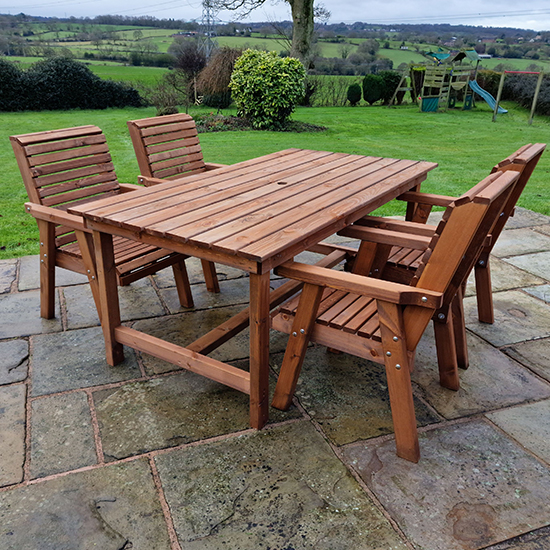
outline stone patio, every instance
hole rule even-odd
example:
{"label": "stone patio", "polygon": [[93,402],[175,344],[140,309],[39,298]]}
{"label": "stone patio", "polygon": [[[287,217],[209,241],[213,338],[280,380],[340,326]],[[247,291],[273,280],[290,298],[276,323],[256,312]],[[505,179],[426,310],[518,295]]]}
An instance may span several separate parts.
{"label": "stone patio", "polygon": [[[248,398],[240,393],[146,355],[127,349],[125,362],[115,368],[106,365],[101,331],[87,283],[80,276],[59,270],[56,319],[47,321],[39,319],[38,262],[35,256],[0,262],[0,550],[219,550],[478,550],[542,550],[550,547],[550,218],[520,208],[497,244],[492,264],[496,324],[478,323],[473,284],[469,286],[465,301],[471,368],[460,373],[461,389],[456,393],[439,386],[431,326],[419,346],[413,380],[422,457],[417,465],[396,457],[384,371],[377,364],[314,346],[308,352],[293,407],[287,413],[271,409],[269,426],[259,432],[248,428]],[[248,284],[241,272],[218,265],[222,291],[218,296],[205,291],[198,261],[188,260],[196,306],[193,311],[179,308],[170,270],[120,290],[123,323],[183,345],[236,312],[247,300]],[[247,368],[248,340],[245,332],[215,351],[213,357]],[[272,383],[276,378],[287,337],[273,332],[271,350]]]}

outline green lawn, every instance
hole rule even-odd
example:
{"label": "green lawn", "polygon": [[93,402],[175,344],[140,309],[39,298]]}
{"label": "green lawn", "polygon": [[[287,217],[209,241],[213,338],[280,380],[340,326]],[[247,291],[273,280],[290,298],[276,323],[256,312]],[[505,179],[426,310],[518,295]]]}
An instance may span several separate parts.
{"label": "green lawn", "polygon": [[[207,161],[229,164],[290,147],[304,148],[389,157],[419,159],[439,162],[439,168],[432,172],[423,188],[428,191],[452,195],[460,194],[486,175],[492,166],[524,144],[531,142],[550,142],[550,124],[548,118],[536,117],[532,126],[527,125],[528,113],[509,104],[504,105],[511,111],[499,117],[496,123],[491,122],[491,112],[487,105],[481,103],[475,110],[440,113],[420,113],[414,105],[389,109],[385,107],[299,108],[294,115],[295,119],[328,127],[325,132],[305,133],[285,133],[261,131],[229,132],[201,134],[201,142]],[[154,108],[128,109],[93,111],[2,113],[2,124],[0,128],[0,162],[3,168],[0,178],[0,259],[38,253],[36,222],[24,213],[23,204],[27,198],[8,139],[8,135],[94,123],[105,131],[120,181],[134,183],[139,172],[126,126],[126,120],[154,116]],[[521,206],[550,215],[549,191],[550,153],[545,153],[520,201]],[[385,206],[384,213],[391,214],[402,212],[402,204]]]}

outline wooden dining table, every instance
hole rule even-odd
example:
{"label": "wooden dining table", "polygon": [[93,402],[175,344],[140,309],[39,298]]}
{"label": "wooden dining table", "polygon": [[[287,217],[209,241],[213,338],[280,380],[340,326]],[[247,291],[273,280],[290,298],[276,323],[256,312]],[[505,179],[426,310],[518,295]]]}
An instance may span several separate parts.
{"label": "wooden dining table", "polygon": [[[271,309],[298,289],[292,284],[270,292],[270,270],[300,253],[318,245],[321,241],[407,191],[418,189],[436,163],[298,149],[288,149],[200,174],[168,181],[158,185],[72,207],[69,212],[83,216],[86,226],[92,230],[101,322],[105,341],[107,362],[113,366],[123,360],[123,345],[145,352],[227,385],[250,395],[250,425],[255,428],[262,428],[268,419],[269,400],[269,337]],[[122,325],[121,322],[113,254],[113,234],[155,245],[187,255],[241,269],[249,273],[249,308],[184,348]],[[249,325],[250,329],[249,372],[211,358],[207,354]]]}

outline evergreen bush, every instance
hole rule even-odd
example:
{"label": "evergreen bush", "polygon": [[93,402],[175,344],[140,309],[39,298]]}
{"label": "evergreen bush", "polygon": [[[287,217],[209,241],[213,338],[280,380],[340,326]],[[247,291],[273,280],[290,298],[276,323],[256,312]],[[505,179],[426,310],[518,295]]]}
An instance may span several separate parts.
{"label": "evergreen bush", "polygon": [[362,96],[362,92],[361,85],[357,83],[349,85],[347,92],[347,98],[351,105],[352,106],[356,106],[360,101]]}
{"label": "evergreen bush", "polygon": [[142,101],[137,90],[125,84],[107,80],[103,80],[92,72],[82,63],[62,57],[53,57],[33,64],[27,71],[19,71],[4,67],[4,61],[0,68],[0,98],[6,96],[10,101],[0,100],[0,110],[64,110],[77,108],[86,109],[103,109],[108,107],[141,106]]}
{"label": "evergreen bush", "polygon": [[383,88],[383,79],[378,75],[371,74],[367,74],[363,80],[363,98],[371,105],[382,98]]}
{"label": "evergreen bush", "polygon": [[283,59],[278,56],[276,52],[265,52],[248,49],[236,61],[229,86],[234,100],[238,107],[238,115],[249,119],[255,128],[281,129],[284,125],[304,94],[305,68],[298,59],[288,57]]}
{"label": "evergreen bush", "polygon": [[[383,83],[382,90],[382,99],[385,105],[388,105],[399,84],[401,80],[401,76],[398,72],[394,71],[382,71],[378,74],[382,79]],[[399,92],[396,97],[397,104],[401,104],[404,96],[404,92]]]}

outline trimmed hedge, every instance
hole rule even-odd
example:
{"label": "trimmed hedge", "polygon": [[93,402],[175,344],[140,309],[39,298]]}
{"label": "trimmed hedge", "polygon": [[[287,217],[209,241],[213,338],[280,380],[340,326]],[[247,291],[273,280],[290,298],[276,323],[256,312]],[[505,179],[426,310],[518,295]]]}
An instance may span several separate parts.
{"label": "trimmed hedge", "polygon": [[33,64],[28,70],[23,71],[8,62],[0,60],[0,110],[7,111],[38,110],[64,110],[77,108],[86,109],[102,109],[110,107],[142,106],[143,102],[137,90],[125,84],[108,80],[103,80],[82,63],[62,57],[54,57]]}
{"label": "trimmed hedge", "polygon": [[357,83],[349,85],[347,92],[347,98],[351,105],[352,106],[356,106],[360,101],[362,96],[362,92],[361,85]]}
{"label": "trimmed hedge", "polygon": [[382,98],[384,83],[382,77],[378,75],[371,74],[367,74],[363,80],[363,96],[365,101],[371,105]]}

